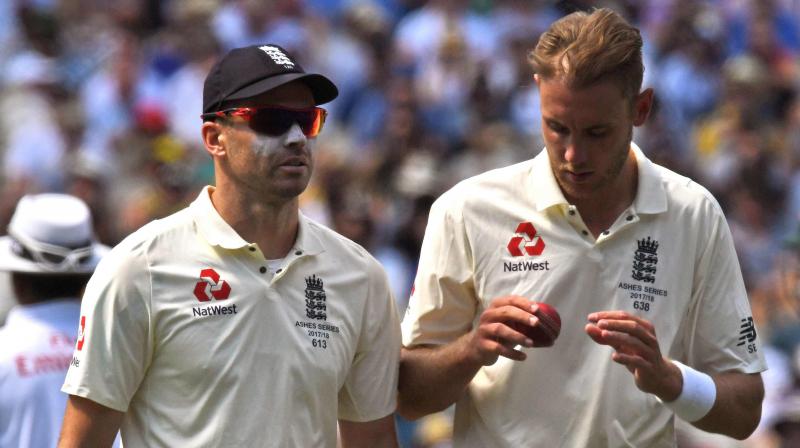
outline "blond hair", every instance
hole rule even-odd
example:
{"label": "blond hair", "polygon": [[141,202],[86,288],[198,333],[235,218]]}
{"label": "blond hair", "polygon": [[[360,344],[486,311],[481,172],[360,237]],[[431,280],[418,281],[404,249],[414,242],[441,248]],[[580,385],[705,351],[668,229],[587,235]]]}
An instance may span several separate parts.
{"label": "blond hair", "polygon": [[591,13],[577,12],[568,15],[553,23],[548,30],[541,35],[535,48],[529,55],[529,60],[536,74],[545,79],[557,78],[574,87],[585,87],[604,79],[611,79],[619,84],[625,97],[632,98],[640,91],[643,77],[644,67],[642,60],[642,39],[639,31],[618,14],[610,9],[594,9]]}

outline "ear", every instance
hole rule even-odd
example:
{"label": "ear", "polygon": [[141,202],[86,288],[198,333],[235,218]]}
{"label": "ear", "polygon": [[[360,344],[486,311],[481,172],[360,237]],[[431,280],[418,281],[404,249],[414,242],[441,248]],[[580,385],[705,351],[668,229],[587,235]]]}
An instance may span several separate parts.
{"label": "ear", "polygon": [[633,122],[634,126],[640,126],[644,124],[649,115],[653,102],[654,92],[652,88],[648,88],[638,94],[634,101],[634,112]]}
{"label": "ear", "polygon": [[219,123],[208,121],[203,123],[201,130],[202,139],[206,150],[214,158],[226,156],[226,150],[224,142],[226,137],[222,131],[222,127]]}

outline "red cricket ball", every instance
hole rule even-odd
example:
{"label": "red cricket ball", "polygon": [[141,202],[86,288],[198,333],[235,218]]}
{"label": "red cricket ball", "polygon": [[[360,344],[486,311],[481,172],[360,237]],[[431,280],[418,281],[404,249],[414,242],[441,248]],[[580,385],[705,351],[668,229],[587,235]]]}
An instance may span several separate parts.
{"label": "red cricket ball", "polygon": [[524,334],[532,340],[535,347],[548,347],[553,345],[560,332],[561,326],[561,321],[560,316],[555,308],[545,303],[538,303],[538,309],[535,315],[540,321],[536,326],[532,326],[524,324],[518,324],[512,325],[516,330]]}

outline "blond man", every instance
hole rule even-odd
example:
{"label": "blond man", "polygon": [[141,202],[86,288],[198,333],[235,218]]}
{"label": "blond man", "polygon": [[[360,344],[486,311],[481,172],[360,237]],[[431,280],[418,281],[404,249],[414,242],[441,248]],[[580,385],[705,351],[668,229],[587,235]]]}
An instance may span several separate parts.
{"label": "blond man", "polygon": [[[531,160],[467,179],[444,194],[431,209],[413,294],[403,324],[399,404],[400,413],[412,419],[456,404],[454,445],[458,447],[675,447],[675,418],[681,418],[704,430],[744,440],[760,421],[763,386],[759,372],[766,369],[728,226],[719,205],[707,190],[691,180],[652,163],[632,141],[632,129],[645,123],[653,101],[653,89],[641,89],[643,70],[640,32],[611,10],[603,9],[565,16],[544,33],[530,56],[540,94],[545,150]],[[542,325],[535,315],[539,301],[561,312],[562,332],[551,348],[538,347],[518,329]]]}

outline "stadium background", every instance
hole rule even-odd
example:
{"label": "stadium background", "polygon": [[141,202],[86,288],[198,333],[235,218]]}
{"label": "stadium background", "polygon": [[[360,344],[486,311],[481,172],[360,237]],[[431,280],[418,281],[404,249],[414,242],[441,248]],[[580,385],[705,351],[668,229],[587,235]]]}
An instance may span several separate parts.
{"label": "stadium background", "polygon": [[[5,0],[0,5],[0,227],[4,230],[18,198],[28,192],[65,191],[84,198],[94,210],[99,240],[111,246],[148,221],[184,207],[213,176],[211,161],[202,149],[199,133],[203,78],[217,56],[234,46],[275,42],[297,55],[306,69],[324,72],[340,86],[340,97],[328,106],[329,120],[316,146],[316,166],[311,186],[301,199],[302,211],[367,247],[387,268],[401,312],[406,303],[431,200],[462,178],[532,157],[542,147],[535,86],[525,57],[547,25],[565,13],[594,6],[612,7],[641,28],[645,42],[645,85],[656,89],[655,112],[633,138],[651,158],[706,185],[722,203],[732,229],[758,327],[770,365],[763,422],[756,434],[744,443],[708,436],[681,426],[681,447],[751,447],[800,446],[800,407],[800,327],[798,294],[800,187],[800,0],[659,0],[577,1],[493,0]],[[400,424],[403,446],[448,446],[449,412],[418,422]],[[0,280],[0,323],[13,300],[4,276]]]}

